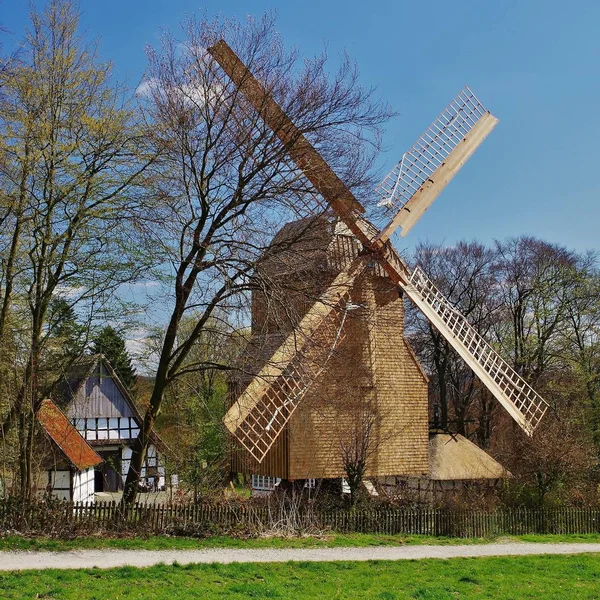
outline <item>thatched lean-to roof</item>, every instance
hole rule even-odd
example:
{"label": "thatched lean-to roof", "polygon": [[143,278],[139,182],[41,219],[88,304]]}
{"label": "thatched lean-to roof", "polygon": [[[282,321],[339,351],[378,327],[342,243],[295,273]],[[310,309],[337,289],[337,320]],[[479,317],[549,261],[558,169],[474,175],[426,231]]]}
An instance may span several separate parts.
{"label": "thatched lean-to roof", "polygon": [[467,480],[498,479],[510,477],[510,472],[488,454],[466,438],[459,434],[431,433],[429,443],[430,479],[440,481]]}
{"label": "thatched lean-to roof", "polygon": [[71,423],[63,412],[51,400],[47,399],[42,402],[41,407],[37,415],[38,420],[51,440],[56,444],[70,463],[76,468],[81,471],[97,465],[102,462],[102,458],[95,452]]}

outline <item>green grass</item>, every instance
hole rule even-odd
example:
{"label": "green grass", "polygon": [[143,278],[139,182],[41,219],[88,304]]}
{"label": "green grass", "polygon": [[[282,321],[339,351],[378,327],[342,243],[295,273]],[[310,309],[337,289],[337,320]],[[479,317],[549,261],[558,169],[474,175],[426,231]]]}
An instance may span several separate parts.
{"label": "green grass", "polygon": [[600,542],[600,534],[574,535],[541,535],[505,536],[498,538],[456,538],[421,536],[360,534],[331,534],[318,537],[273,537],[241,538],[218,536],[202,539],[194,538],[159,536],[151,536],[147,538],[127,538],[87,537],[65,540],[51,538],[14,536],[0,537],[0,551],[32,550],[65,551],[83,549],[115,548],[124,549],[144,549],[148,550],[169,549],[234,548],[289,548],[342,547],[348,546],[357,547],[437,544],[436,545],[473,544],[487,543],[495,541],[556,542]]}
{"label": "green grass", "polygon": [[386,562],[382,561],[365,562],[254,564],[171,566],[162,565],[145,569],[122,568],[103,571],[95,569],[75,571],[28,571],[21,573],[0,573],[0,597],[4,600],[14,600],[36,598],[47,600],[102,600],[106,599],[139,600],[151,598],[155,600],[271,598],[300,600],[322,598],[330,600],[352,598],[385,600],[408,599],[432,600],[486,598],[498,600],[513,599],[598,599],[600,592],[600,555],[587,554],[571,556],[539,556]]}

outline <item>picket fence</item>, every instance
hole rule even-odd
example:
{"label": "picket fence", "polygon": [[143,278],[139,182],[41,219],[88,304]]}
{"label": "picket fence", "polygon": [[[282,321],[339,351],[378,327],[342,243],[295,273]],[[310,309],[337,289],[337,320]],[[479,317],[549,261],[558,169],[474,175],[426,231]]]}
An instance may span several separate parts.
{"label": "picket fence", "polygon": [[539,509],[517,508],[490,511],[417,508],[384,508],[345,510],[273,507],[268,505],[236,504],[204,505],[155,505],[138,503],[125,510],[114,502],[89,504],[85,503],[54,502],[49,504],[38,502],[23,506],[15,502],[0,501],[0,533],[15,532],[43,533],[50,535],[66,531],[75,532],[130,531],[149,534],[209,535],[220,533],[256,533],[270,531],[331,531],[349,533],[406,534],[460,537],[486,537],[498,535],[600,533],[600,508],[549,508]]}

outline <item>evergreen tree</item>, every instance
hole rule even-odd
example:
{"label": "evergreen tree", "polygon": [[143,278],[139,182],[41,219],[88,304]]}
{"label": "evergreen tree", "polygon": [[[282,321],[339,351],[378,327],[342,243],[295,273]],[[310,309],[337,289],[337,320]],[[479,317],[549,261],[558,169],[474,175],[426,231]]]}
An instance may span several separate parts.
{"label": "evergreen tree", "polygon": [[65,376],[73,362],[84,354],[87,340],[88,326],[79,322],[76,312],[68,301],[60,297],[56,297],[51,300],[47,313],[47,321],[45,325],[45,335],[43,339],[44,350],[40,357],[36,371],[37,383],[43,395],[49,394],[58,380],[62,380]]}
{"label": "evergreen tree", "polygon": [[92,341],[92,350],[94,354],[103,354],[117,374],[122,383],[128,391],[134,392],[137,380],[137,376],[130,357],[125,345],[125,341],[114,328],[106,325]]}
{"label": "evergreen tree", "polygon": [[85,346],[85,339],[87,330],[86,326],[79,323],[74,309],[65,299],[58,297],[52,299],[48,312],[48,337],[50,354],[55,360],[60,357],[69,360],[76,358],[82,354]]}

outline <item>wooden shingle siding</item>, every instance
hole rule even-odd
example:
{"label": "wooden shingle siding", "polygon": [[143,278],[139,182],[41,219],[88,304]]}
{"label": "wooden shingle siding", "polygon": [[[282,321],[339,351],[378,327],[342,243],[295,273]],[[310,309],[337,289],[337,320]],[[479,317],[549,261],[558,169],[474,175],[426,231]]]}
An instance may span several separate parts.
{"label": "wooden shingle siding", "polygon": [[[426,474],[429,468],[428,445],[428,389],[427,380],[404,338],[404,302],[397,290],[387,279],[375,278],[374,290],[376,325],[373,329],[375,339],[373,360],[377,393],[378,408],[382,415],[379,449],[377,453],[378,465],[378,474],[406,474],[415,475]],[[401,468],[394,471],[394,466]]]}
{"label": "wooden shingle siding", "polygon": [[[378,266],[366,263],[366,270],[357,280],[350,296],[355,308],[348,313],[344,328],[344,338],[321,375],[302,400],[283,433],[260,465],[235,440],[231,441],[231,471],[274,476],[285,479],[334,478],[345,476],[341,456],[342,441],[356,421],[356,414],[369,408],[378,417],[371,442],[377,450],[368,462],[367,476],[403,475],[418,476],[428,473],[427,378],[404,339],[404,302],[398,290],[382,273]],[[338,225],[314,228],[310,250],[303,242],[296,251],[286,251],[284,266],[278,265],[273,255],[259,265],[269,280],[284,278],[285,290],[277,289],[272,298],[267,290],[254,292],[252,303],[252,337],[243,370],[247,373],[257,372],[277,347],[277,342],[290,333],[316,297],[320,296],[342,267],[358,253],[357,241],[346,234]],[[252,377],[246,375],[231,384],[232,403]],[[276,238],[280,243],[296,226],[286,225]]]}
{"label": "wooden shingle siding", "polygon": [[376,449],[368,463],[367,476],[380,476],[398,474],[419,476],[428,472],[428,440],[427,381],[407,348],[403,335],[404,328],[404,305],[396,289],[385,279],[370,273],[357,282],[352,301],[365,307],[347,320],[346,338],[326,373],[304,400],[293,417],[289,428],[290,444],[290,462],[289,471],[291,479],[343,477],[344,473],[341,458],[341,443],[353,425],[356,413],[361,410],[361,404],[370,403],[378,418],[371,442]]}

